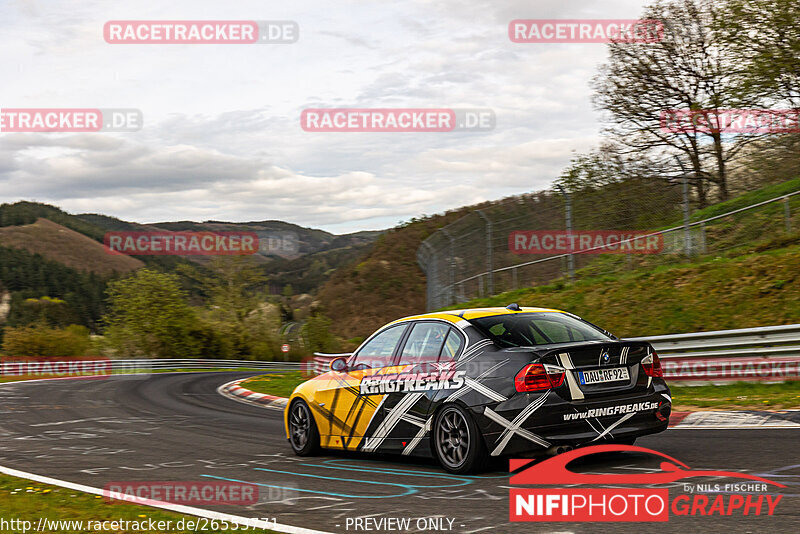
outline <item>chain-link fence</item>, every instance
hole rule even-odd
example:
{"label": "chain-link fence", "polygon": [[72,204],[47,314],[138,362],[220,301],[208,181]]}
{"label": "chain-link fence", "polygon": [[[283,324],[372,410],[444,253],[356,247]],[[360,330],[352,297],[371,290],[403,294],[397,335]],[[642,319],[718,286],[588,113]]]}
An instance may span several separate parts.
{"label": "chain-link fence", "polygon": [[558,280],[616,273],[644,266],[673,263],[708,254],[736,253],[734,249],[750,248],[756,242],[799,230],[800,191],[785,192],[765,200],[727,203],[723,209],[713,206],[689,215],[688,204],[679,186],[650,180],[570,194],[556,189],[493,202],[440,229],[426,239],[417,250],[417,259],[427,278],[427,308],[431,310],[515,289],[540,285]]}

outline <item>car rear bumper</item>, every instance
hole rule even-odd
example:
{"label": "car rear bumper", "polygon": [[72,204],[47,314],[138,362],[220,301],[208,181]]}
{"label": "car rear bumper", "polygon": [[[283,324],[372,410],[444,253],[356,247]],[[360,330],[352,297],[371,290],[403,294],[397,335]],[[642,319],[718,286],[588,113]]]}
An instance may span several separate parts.
{"label": "car rear bumper", "polygon": [[669,390],[663,380],[655,380],[647,392],[597,400],[586,399],[580,402],[569,402],[551,391],[545,394],[519,394],[491,409],[484,407],[478,409],[475,414],[483,429],[483,434],[489,453],[495,456],[544,451],[553,445],[570,445],[601,444],[633,438],[667,430],[671,408],[671,399]]}

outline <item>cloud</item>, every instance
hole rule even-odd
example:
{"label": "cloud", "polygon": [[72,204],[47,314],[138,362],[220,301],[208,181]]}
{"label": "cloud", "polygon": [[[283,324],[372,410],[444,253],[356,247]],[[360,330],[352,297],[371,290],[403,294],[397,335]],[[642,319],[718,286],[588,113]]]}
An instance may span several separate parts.
{"label": "cloud", "polygon": [[[336,8],[319,0],[272,6],[267,17],[259,0],[231,2],[178,0],[169,4],[148,0],[121,5],[93,1],[57,0],[47,2],[11,2],[0,5],[0,65],[6,73],[0,107],[128,107],[142,110],[145,128],[136,133],[52,134],[0,134],[0,202],[34,198],[80,212],[98,212],[140,222],[186,219],[248,220],[281,219],[335,231],[383,228],[412,217],[546,187],[558,175],[576,151],[586,150],[598,141],[598,115],[590,106],[588,81],[605,58],[604,45],[519,45],[508,41],[507,23],[514,18],[636,18],[644,0],[503,2],[446,0],[401,2],[351,1]],[[102,24],[110,19],[297,19],[302,37],[293,45],[139,45],[109,45],[102,40]],[[401,134],[304,132],[299,126],[300,113],[307,107],[491,108],[498,120],[494,131]]]}

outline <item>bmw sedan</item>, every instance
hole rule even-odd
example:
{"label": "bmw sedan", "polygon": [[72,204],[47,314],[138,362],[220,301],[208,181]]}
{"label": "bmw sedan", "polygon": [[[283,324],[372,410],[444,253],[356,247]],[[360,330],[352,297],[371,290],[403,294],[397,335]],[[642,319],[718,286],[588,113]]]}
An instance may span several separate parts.
{"label": "bmw sedan", "polygon": [[671,399],[657,355],[649,343],[622,340],[573,314],[553,309],[520,307],[514,303],[506,308],[467,309],[418,315],[393,321],[370,336],[353,354],[331,360],[330,370],[298,386],[290,397],[284,415],[287,438],[296,455],[310,455],[322,448],[436,457],[446,471],[462,474],[479,470],[488,457],[563,452],[582,445],[611,443],[631,444],[640,436],[666,430],[671,409]]}

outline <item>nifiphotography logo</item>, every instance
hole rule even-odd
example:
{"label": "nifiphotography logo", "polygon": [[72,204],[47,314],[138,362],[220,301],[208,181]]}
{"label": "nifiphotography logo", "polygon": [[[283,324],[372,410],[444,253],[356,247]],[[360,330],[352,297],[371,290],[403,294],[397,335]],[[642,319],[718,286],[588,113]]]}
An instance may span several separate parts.
{"label": "nifiphotography logo", "polygon": [[[748,516],[773,515],[783,496],[767,493],[768,485],[785,488],[786,486],[758,476],[732,471],[694,470],[678,460],[655,450],[627,445],[600,445],[573,450],[539,462],[528,459],[510,459],[511,485],[554,485],[573,486],[566,488],[522,488],[510,490],[510,522],[668,522],[671,514],[677,516]],[[575,460],[596,454],[610,452],[636,452],[661,457],[660,472],[625,474],[580,473],[568,470],[567,466]],[[671,499],[668,488],[653,488],[652,485],[671,483],[693,477],[721,477],[745,479],[750,482],[742,483],[683,485],[683,492]],[[718,494],[713,496],[697,493],[707,486]],[[593,488],[573,487],[583,485],[601,485],[614,487]],[[619,487],[628,485],[647,485],[648,487]]]}

